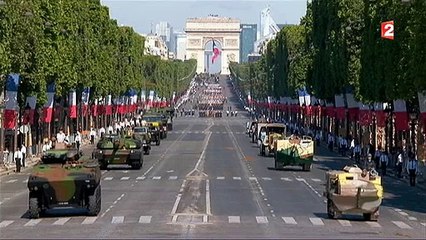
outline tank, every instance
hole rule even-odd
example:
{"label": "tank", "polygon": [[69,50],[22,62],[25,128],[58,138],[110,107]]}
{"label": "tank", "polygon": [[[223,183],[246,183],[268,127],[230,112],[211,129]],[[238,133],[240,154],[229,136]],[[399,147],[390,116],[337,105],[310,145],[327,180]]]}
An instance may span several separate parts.
{"label": "tank", "polygon": [[49,209],[74,207],[87,209],[88,215],[96,216],[101,210],[101,188],[100,181],[101,173],[97,161],[87,158],[81,157],[81,153],[76,149],[60,148],[57,143],[56,148],[48,151],[42,156],[40,164],[34,166],[33,170],[28,179],[29,199],[29,216],[32,218],[37,218],[47,210]]}
{"label": "tank", "polygon": [[284,138],[283,140],[276,140],[274,143],[275,154],[274,158],[275,162],[275,169],[282,169],[286,166],[301,166],[304,171],[310,171],[312,166],[314,153],[314,142],[311,137],[307,136],[300,137],[294,136]]}
{"label": "tank", "polygon": [[326,172],[326,187],[324,195],[327,199],[327,213],[330,218],[340,218],[342,214],[346,213],[359,214],[363,214],[364,219],[370,221],[377,221],[379,216],[379,208],[382,202],[383,196],[383,188],[381,184],[381,178],[374,169],[368,172],[365,170],[361,170],[358,166],[354,165],[355,166],[346,166],[343,170],[339,171],[334,170]]}
{"label": "tank", "polygon": [[134,169],[141,169],[143,162],[143,153],[142,142],[132,136],[127,136],[125,137],[118,137],[104,138],[99,141],[96,149],[93,155],[98,161],[101,169],[107,169],[108,165],[115,165],[119,164],[121,165],[125,164],[129,165]]}

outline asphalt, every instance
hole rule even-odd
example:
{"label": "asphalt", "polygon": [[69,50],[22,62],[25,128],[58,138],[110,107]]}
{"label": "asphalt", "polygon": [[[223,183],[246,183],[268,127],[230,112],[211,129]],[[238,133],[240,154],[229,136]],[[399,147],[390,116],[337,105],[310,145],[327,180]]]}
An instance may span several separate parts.
{"label": "asphalt", "polygon": [[[318,148],[312,172],[303,172],[296,168],[278,172],[273,167],[273,157],[259,157],[259,151],[245,133],[245,123],[248,119],[241,111],[238,117],[215,118],[179,117],[174,119],[174,128],[160,146],[153,146],[150,156],[146,156],[142,170],[114,168],[102,172],[102,211],[97,217],[91,218],[76,210],[60,211],[36,220],[29,220],[26,213],[28,206],[28,193],[25,182],[28,178],[29,172],[0,177],[0,238],[68,238],[209,238],[323,238],[327,239],[360,238],[426,238],[426,204],[424,191],[418,188],[411,188],[405,183],[390,177],[384,178],[385,198],[381,208],[381,215],[377,223],[363,221],[359,216],[345,216],[340,220],[332,220],[327,218],[323,193],[325,172],[329,169],[339,169],[352,162],[324,148]],[[236,109],[237,103],[227,88],[226,94],[230,97],[228,102]],[[91,149],[87,149],[84,154],[90,154]]]}

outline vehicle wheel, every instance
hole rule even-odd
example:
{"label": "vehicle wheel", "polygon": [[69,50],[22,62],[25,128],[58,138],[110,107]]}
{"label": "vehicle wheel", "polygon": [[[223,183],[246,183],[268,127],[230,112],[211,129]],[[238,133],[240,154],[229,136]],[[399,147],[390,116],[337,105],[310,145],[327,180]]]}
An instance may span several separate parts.
{"label": "vehicle wheel", "polygon": [[40,216],[40,210],[38,198],[33,197],[35,198],[29,198],[29,217],[33,219],[39,218]]}
{"label": "vehicle wheel", "polygon": [[260,154],[261,156],[265,156],[265,146],[264,148],[263,143],[260,147]]}
{"label": "vehicle wheel", "polygon": [[108,164],[104,163],[100,163],[100,170],[107,170],[107,168]]}
{"label": "vehicle wheel", "polygon": [[379,215],[379,210],[378,208],[375,212],[371,213],[365,213],[363,214],[364,220],[369,221],[378,221]]}
{"label": "vehicle wheel", "polygon": [[341,213],[336,210],[333,203],[330,199],[327,199],[327,213],[329,218],[334,219],[338,218],[340,217]]}
{"label": "vehicle wheel", "polygon": [[134,163],[131,165],[132,169],[139,170],[141,169],[142,165],[142,163],[140,162],[136,162],[138,163]]}
{"label": "vehicle wheel", "polygon": [[157,140],[156,142],[156,146],[159,146],[160,144],[160,140]]}
{"label": "vehicle wheel", "polygon": [[88,198],[88,205],[87,207],[89,216],[94,216],[98,215],[101,209],[101,188],[99,184],[92,196],[91,194]]}
{"label": "vehicle wheel", "polygon": [[145,155],[149,155],[150,153],[150,149],[149,148],[145,151]]}
{"label": "vehicle wheel", "polygon": [[303,167],[303,171],[309,171],[307,172],[311,171],[312,165],[310,164],[304,164]]}

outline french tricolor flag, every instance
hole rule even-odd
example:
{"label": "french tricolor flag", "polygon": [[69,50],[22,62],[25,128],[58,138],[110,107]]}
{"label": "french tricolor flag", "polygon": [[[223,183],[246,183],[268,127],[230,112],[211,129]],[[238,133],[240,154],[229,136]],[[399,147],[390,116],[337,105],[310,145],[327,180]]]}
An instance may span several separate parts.
{"label": "french tricolor flag", "polygon": [[153,107],[154,96],[154,92],[152,89],[149,94],[149,102],[148,103],[149,107]]}
{"label": "french tricolor flag", "polygon": [[50,123],[52,120],[53,111],[54,101],[55,92],[56,90],[55,83],[52,83],[47,86],[47,101],[44,106],[43,109],[43,122],[48,123]]}
{"label": "french tricolor flag", "polygon": [[396,100],[392,103],[394,103],[395,123],[396,132],[397,131],[405,131],[409,130],[408,118],[408,114],[406,108],[406,104],[405,100]]}
{"label": "french tricolor flag", "polygon": [[[33,125],[34,123],[34,117],[36,105],[37,98],[34,96],[30,96],[26,98],[26,107],[24,115],[23,122],[24,125],[28,124]],[[29,107],[28,111],[27,112],[27,107]]]}
{"label": "french tricolor flag", "polygon": [[108,115],[112,115],[113,111],[112,106],[112,97],[111,95],[107,95],[107,96],[104,102],[105,110],[105,114]]}
{"label": "french tricolor flag", "polygon": [[69,117],[73,119],[77,118],[77,111],[76,98],[76,94],[75,90],[71,90],[69,93]]}
{"label": "french tricolor flag", "polygon": [[20,82],[20,75],[18,74],[10,74],[7,79],[6,84],[6,94],[4,116],[4,128],[7,129],[14,129],[16,125],[17,110],[18,106],[17,99],[18,90]]}
{"label": "french tricolor flag", "polygon": [[219,49],[216,45],[215,41],[213,39],[213,45],[212,43],[213,50],[212,48],[213,53],[212,60],[212,65],[220,55],[220,53],[221,53]]}
{"label": "french tricolor flag", "polygon": [[90,88],[88,87],[87,87],[83,90],[81,99],[82,103],[82,115],[85,116],[87,115],[89,107]]}

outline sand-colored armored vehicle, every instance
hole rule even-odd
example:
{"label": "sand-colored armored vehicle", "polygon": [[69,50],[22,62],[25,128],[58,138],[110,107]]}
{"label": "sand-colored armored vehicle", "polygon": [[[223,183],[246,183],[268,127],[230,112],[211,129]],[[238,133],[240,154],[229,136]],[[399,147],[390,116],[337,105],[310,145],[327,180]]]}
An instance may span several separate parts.
{"label": "sand-colored armored vehicle", "polygon": [[374,169],[368,172],[367,170],[362,170],[356,166],[347,166],[341,171],[334,170],[326,172],[326,187],[324,195],[327,199],[327,213],[330,218],[338,218],[345,213],[353,213],[363,214],[364,219],[370,221],[377,221],[379,216],[379,208],[382,202],[383,196],[383,188],[381,184],[381,178]]}
{"label": "sand-colored armored vehicle", "polygon": [[275,169],[282,169],[286,166],[301,166],[304,171],[310,171],[312,166],[314,153],[314,142],[311,137],[307,136],[298,137],[293,135],[282,140],[276,140],[274,144],[275,154],[274,158],[275,162]]}
{"label": "sand-colored armored vehicle", "polygon": [[134,137],[126,136],[128,137],[118,137],[104,138],[99,141],[93,155],[99,161],[100,169],[107,169],[108,165],[121,164],[125,164],[129,165],[134,169],[140,169],[143,164],[143,155],[142,142]]}
{"label": "sand-colored armored vehicle", "polygon": [[88,215],[96,216],[101,210],[101,189],[100,180],[101,174],[99,166],[96,160],[88,158],[81,157],[81,153],[76,149],[68,148],[63,144],[56,144],[55,148],[45,152],[41,159],[41,163],[35,166],[28,180],[29,198],[29,216],[32,218],[37,218],[47,210],[51,209],[72,207],[77,208],[83,208],[87,209]]}
{"label": "sand-colored armored vehicle", "polygon": [[133,131],[133,135],[134,137],[142,142],[142,147],[144,151],[145,155],[149,155],[151,148],[151,144],[150,146],[151,140],[151,134],[149,131],[149,127],[135,127]]}
{"label": "sand-colored armored vehicle", "polygon": [[258,143],[258,141],[260,138],[260,131],[262,127],[267,125],[269,123],[263,122],[257,122],[256,124],[255,122],[254,133],[252,135],[252,143]]}
{"label": "sand-colored armored vehicle", "polygon": [[286,128],[284,124],[280,123],[268,123],[260,128],[260,132],[259,145],[260,153],[261,157],[266,155],[266,150],[268,150],[268,156],[275,153],[274,148],[275,150],[274,142],[277,140],[282,139],[285,137],[286,133]]}

